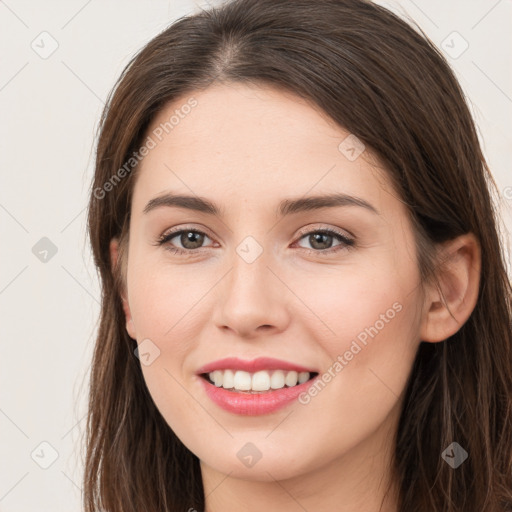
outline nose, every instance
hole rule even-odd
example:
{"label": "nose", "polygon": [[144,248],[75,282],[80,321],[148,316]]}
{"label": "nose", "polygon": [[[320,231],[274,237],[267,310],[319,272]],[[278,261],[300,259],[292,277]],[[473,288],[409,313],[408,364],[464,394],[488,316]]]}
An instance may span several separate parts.
{"label": "nose", "polygon": [[289,307],[290,293],[287,293],[287,288],[268,265],[269,261],[264,251],[256,260],[249,262],[245,260],[236,253],[232,260],[232,266],[219,284],[213,320],[218,328],[226,331],[230,331],[238,337],[248,339],[253,339],[263,335],[268,336],[285,330],[289,322]]}

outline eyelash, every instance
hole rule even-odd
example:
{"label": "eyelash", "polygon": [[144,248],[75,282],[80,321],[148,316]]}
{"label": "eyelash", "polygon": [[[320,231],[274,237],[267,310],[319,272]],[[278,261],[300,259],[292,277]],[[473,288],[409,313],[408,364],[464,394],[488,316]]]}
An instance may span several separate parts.
{"label": "eyelash", "polygon": [[[323,228],[300,233],[299,241],[306,236],[318,233],[332,235],[340,241],[340,245],[332,247],[328,249],[320,250],[302,248],[309,254],[325,256],[333,254],[341,250],[346,250],[352,248],[355,244],[355,240],[350,238],[349,238],[340,232],[331,228]],[[168,244],[170,240],[183,233],[191,232],[203,235],[211,239],[208,235],[202,231],[195,229],[182,228],[163,235],[158,239],[156,245],[161,246],[166,245],[165,250],[167,250],[174,254],[189,256],[193,256],[207,248],[189,249],[182,249],[177,247],[173,247]]]}

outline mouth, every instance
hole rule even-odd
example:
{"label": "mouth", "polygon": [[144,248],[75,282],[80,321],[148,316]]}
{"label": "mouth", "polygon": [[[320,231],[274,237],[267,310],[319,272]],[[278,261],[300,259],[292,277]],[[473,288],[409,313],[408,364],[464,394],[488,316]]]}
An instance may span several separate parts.
{"label": "mouth", "polygon": [[210,400],[225,411],[239,415],[248,415],[252,416],[272,413],[292,403],[313,384],[319,375],[318,371],[299,365],[280,360],[269,358],[260,358],[250,361],[243,360],[236,358],[227,358],[209,364],[199,369],[197,373],[205,393]]}
{"label": "mouth", "polygon": [[274,370],[262,370],[252,373],[242,370],[226,369],[224,370],[216,370],[212,372],[199,374],[201,377],[214,386],[236,393],[253,394],[260,394],[282,389],[287,388],[292,388],[305,383],[315,378],[319,372],[312,372],[304,371],[298,372],[294,370],[289,371],[280,369]]}

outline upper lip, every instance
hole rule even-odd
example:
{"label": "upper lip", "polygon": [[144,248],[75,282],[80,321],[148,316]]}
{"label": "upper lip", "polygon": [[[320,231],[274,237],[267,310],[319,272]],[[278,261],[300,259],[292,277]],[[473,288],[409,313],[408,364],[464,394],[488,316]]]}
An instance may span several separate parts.
{"label": "upper lip", "polygon": [[199,374],[209,373],[218,370],[224,370],[228,369],[235,370],[240,370],[252,373],[262,370],[284,370],[302,372],[307,372],[314,373],[312,369],[290,362],[273,358],[262,357],[251,360],[245,360],[235,357],[230,357],[214,361],[203,366],[196,372]]}

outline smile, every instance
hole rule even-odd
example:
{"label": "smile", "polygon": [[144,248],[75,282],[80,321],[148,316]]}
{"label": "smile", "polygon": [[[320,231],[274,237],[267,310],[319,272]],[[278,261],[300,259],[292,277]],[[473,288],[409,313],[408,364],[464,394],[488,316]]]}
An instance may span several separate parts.
{"label": "smile", "polygon": [[228,358],[202,367],[198,372],[203,388],[210,400],[226,411],[240,415],[255,415],[268,414],[276,411],[296,400],[301,393],[307,390],[319,373],[304,367],[283,361],[267,358],[261,358],[250,361],[246,361],[235,358]]}
{"label": "smile", "polygon": [[247,392],[264,392],[271,389],[274,390],[281,389],[285,387],[293,387],[298,384],[302,384],[310,380],[312,374],[309,372],[302,372],[279,370],[262,370],[252,374],[245,371],[228,369],[226,370],[217,370],[208,374],[203,374],[203,378],[208,378],[208,380],[217,387],[221,387],[232,391]]}

